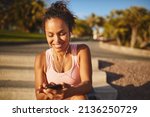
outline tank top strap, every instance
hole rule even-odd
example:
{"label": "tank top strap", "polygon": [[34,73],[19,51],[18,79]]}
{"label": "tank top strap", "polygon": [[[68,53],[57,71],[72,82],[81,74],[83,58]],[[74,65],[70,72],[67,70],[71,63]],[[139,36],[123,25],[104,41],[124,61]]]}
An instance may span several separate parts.
{"label": "tank top strap", "polygon": [[71,44],[71,52],[72,54],[76,65],[78,66],[78,62],[77,51],[77,44]]}
{"label": "tank top strap", "polygon": [[52,59],[51,55],[52,57],[51,53],[51,49],[52,48],[46,50],[46,62],[47,68],[50,68],[51,66],[51,59]]}
{"label": "tank top strap", "polygon": [[71,44],[71,52],[73,56],[77,56],[77,44]]}

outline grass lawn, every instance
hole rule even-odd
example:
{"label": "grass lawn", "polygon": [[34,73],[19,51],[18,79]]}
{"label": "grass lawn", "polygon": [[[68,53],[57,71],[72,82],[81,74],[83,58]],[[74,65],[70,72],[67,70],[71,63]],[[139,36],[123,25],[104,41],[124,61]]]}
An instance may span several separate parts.
{"label": "grass lawn", "polygon": [[9,32],[11,31],[6,31],[0,30],[0,43],[3,42],[24,42],[37,41],[41,41],[45,39],[45,38],[44,34],[33,33],[29,33],[16,31],[13,31]]}
{"label": "grass lawn", "polygon": [[[19,42],[23,43],[21,42],[34,42],[38,41],[36,42],[42,41],[46,41],[44,34],[34,33],[21,32],[17,31],[10,31],[12,32],[8,31],[0,30],[0,43],[8,43]],[[92,37],[81,37],[79,38],[71,38],[71,41],[93,41]]]}

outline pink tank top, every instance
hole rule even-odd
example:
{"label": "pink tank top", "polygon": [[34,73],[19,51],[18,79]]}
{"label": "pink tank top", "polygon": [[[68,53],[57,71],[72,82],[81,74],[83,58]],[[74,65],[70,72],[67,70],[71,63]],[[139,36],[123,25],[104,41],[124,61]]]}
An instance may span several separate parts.
{"label": "pink tank top", "polygon": [[59,84],[66,83],[74,86],[80,83],[81,81],[80,76],[79,67],[77,59],[77,45],[75,44],[71,44],[71,48],[72,60],[72,65],[71,69],[63,73],[59,73],[54,70],[52,62],[53,61],[52,50],[51,48],[47,50],[46,51],[46,58],[47,70],[46,75],[48,83],[53,82],[57,84]]}

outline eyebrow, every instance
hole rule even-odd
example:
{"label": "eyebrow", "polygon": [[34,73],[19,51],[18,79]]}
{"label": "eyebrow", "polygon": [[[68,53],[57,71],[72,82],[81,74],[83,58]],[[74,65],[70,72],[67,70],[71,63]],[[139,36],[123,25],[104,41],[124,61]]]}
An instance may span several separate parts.
{"label": "eyebrow", "polygon": [[[65,32],[62,28],[61,30],[56,33]],[[45,31],[48,33],[52,33],[54,32]]]}

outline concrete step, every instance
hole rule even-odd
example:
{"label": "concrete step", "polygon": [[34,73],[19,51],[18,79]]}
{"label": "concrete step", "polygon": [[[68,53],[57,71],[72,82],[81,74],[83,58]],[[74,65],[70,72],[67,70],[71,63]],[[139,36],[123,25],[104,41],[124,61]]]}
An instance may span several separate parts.
{"label": "concrete step", "polygon": [[[23,56],[7,55],[0,55],[0,80],[18,80],[33,81],[34,79],[34,67],[33,69],[34,65],[34,56],[25,56],[21,55]],[[102,74],[99,76],[104,76],[104,77],[100,78],[100,80],[105,80],[101,82],[105,82],[104,81],[106,82],[105,78],[106,78],[106,74],[105,73],[100,71],[98,68],[98,62],[99,58],[92,58],[92,65],[93,73],[93,77],[97,76],[98,74]]]}
{"label": "concrete step", "polygon": [[97,99],[102,100],[115,100],[117,97],[117,90],[112,87],[112,86],[107,83],[107,76],[106,72],[98,70],[97,70],[93,72],[93,77],[92,75],[93,80],[93,84],[95,93]]}
{"label": "concrete step", "polygon": [[1,87],[0,90],[1,94],[0,92],[0,99],[3,100],[34,100],[35,98],[34,88],[14,88],[10,87],[6,88],[5,86],[5,88]]}
{"label": "concrete step", "polygon": [[[16,67],[34,67],[34,65],[35,55],[10,55],[4,54],[6,55],[0,55],[0,66],[7,66],[11,67],[9,66]],[[92,67],[93,71],[98,70],[99,68],[99,62],[100,58],[96,57],[94,57],[94,59],[93,57],[91,61],[92,63]]]}
{"label": "concrete step", "polygon": [[18,81],[34,81],[34,72],[33,68],[28,68],[24,67],[26,68],[21,67],[23,68],[19,67],[0,67],[0,80],[10,80],[15,81],[13,80]]}
{"label": "concrete step", "polygon": [[[19,81],[34,81],[34,71],[33,69],[29,69],[23,68],[22,69],[16,68],[0,68],[0,80],[4,80]],[[93,80],[93,84],[94,86],[98,86],[101,85],[101,86],[105,85],[106,81],[107,83],[106,78],[106,73],[102,71],[98,70],[97,71],[93,71],[93,75],[92,76]]]}
{"label": "concrete step", "polygon": [[[28,68],[30,69],[17,67],[15,68],[0,68],[0,80],[5,80],[20,81],[34,81],[34,69],[32,68]],[[93,80],[93,84],[94,86],[98,86],[101,85],[101,86],[105,85],[106,81],[107,83],[106,78],[106,73],[102,71],[98,70],[97,71],[93,71],[93,77],[92,75]]]}
{"label": "concrete step", "polygon": [[[0,90],[1,94],[0,92],[0,99],[9,100],[33,100],[35,99],[35,95],[34,88],[30,88],[16,87],[1,87]],[[109,85],[105,85],[105,86],[94,87],[95,95],[98,100],[115,100],[117,96],[117,91]]]}
{"label": "concrete step", "polygon": [[107,82],[106,79],[107,81],[106,77],[107,79],[106,72],[101,71],[99,70],[95,70],[97,71],[93,71],[92,78],[93,83],[94,87],[100,86],[104,86]]}
{"label": "concrete step", "polygon": [[[34,87],[33,83],[32,84],[30,88],[22,87],[20,85],[16,86],[14,85],[17,83],[12,83],[14,84],[12,88],[12,86],[8,86],[4,87],[2,82],[7,82],[8,85],[8,82],[6,81],[13,82],[24,82],[22,85],[28,85],[29,83],[30,82],[34,82],[34,72],[33,68],[34,64],[34,58],[36,57],[29,55],[20,55],[22,56],[16,55],[0,55],[0,91],[2,91],[2,93],[0,93],[0,99],[34,99]],[[105,72],[99,70],[99,62],[100,58],[92,58],[92,62],[93,74],[92,79],[93,77],[93,84],[97,99],[116,99],[117,93],[117,91],[108,84],[106,78],[107,80],[107,76]],[[6,98],[3,97],[7,96],[6,97]],[[8,95],[9,93],[9,97]],[[25,95],[27,96],[24,96]]]}
{"label": "concrete step", "polygon": [[11,100],[31,100],[35,99],[34,84],[34,82],[32,81],[23,81],[7,80],[0,80],[0,99]]}
{"label": "concrete step", "polygon": [[35,56],[29,55],[0,55],[0,66],[7,66],[11,67],[9,66],[20,67],[33,67],[34,66],[34,62]]}
{"label": "concrete step", "polygon": [[[26,77],[23,75],[19,76],[19,75],[15,77],[15,74],[10,80],[10,77],[8,76],[3,79],[1,77],[0,82],[0,91],[1,91],[0,95],[0,99],[18,99],[22,100],[27,99],[35,99],[34,94],[34,79],[29,79],[31,78]],[[93,85],[97,99],[105,100],[108,99],[112,99],[110,100],[116,99],[117,95],[117,91],[108,84],[107,85],[106,78],[106,73],[101,71],[95,71],[97,72],[93,72]],[[7,74],[10,75],[12,74]]]}
{"label": "concrete step", "polygon": [[95,71],[99,70],[99,62],[100,58],[96,57],[94,57],[94,59],[93,57],[91,61],[92,63],[92,67],[93,71]]}
{"label": "concrete step", "polygon": [[117,90],[111,86],[107,83],[106,84],[102,86],[94,87],[95,94],[97,99],[100,100],[113,100],[117,99]]}

